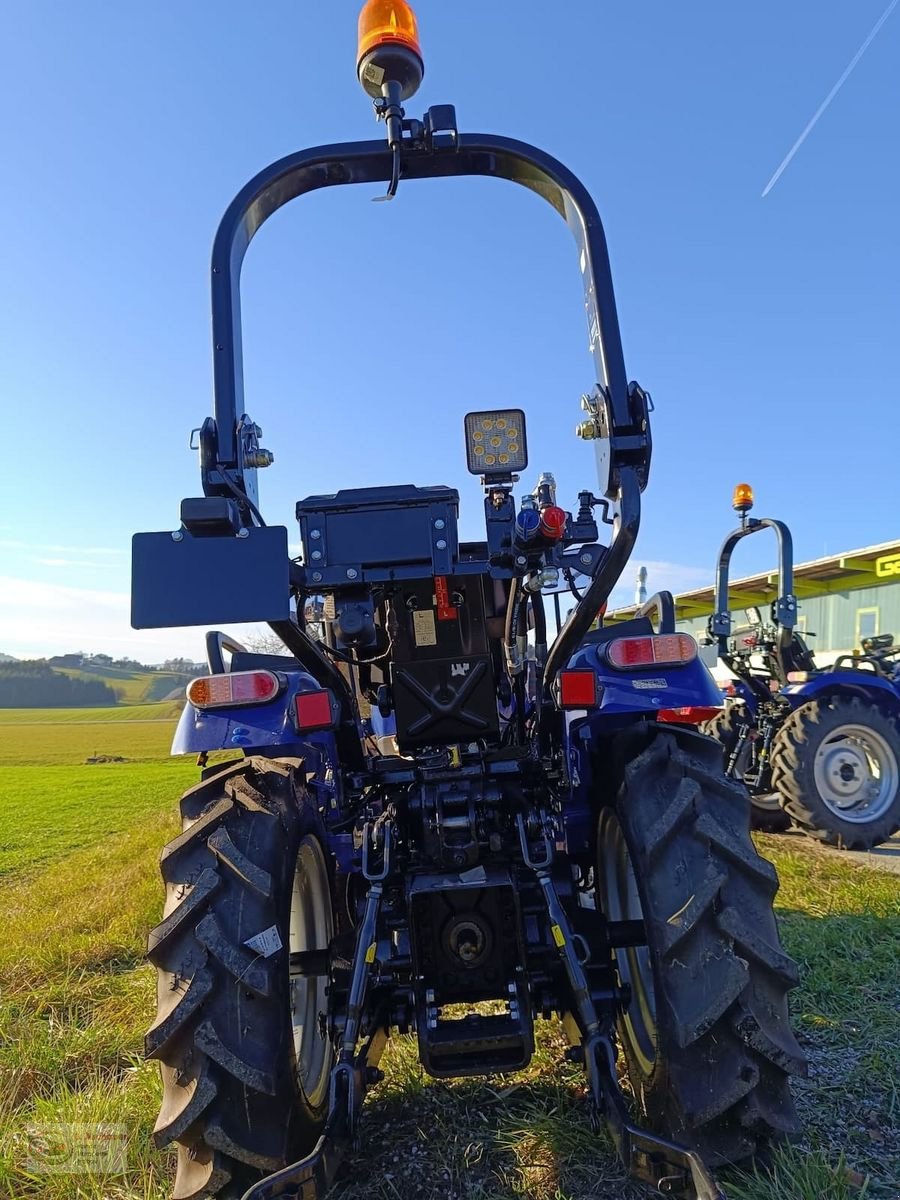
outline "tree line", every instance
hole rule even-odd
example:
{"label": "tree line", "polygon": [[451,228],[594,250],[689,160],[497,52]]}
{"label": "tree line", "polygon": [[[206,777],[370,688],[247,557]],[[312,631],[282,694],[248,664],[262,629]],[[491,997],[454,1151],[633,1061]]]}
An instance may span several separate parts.
{"label": "tree line", "polygon": [[17,661],[9,663],[0,663],[0,708],[49,707],[92,707],[111,706],[117,704],[117,697],[113,689],[102,682],[75,678],[54,670],[44,662]]}

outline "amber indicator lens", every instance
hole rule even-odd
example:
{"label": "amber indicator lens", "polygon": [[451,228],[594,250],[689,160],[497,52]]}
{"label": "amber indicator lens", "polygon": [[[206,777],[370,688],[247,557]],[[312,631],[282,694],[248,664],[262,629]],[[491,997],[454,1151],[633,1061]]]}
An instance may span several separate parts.
{"label": "amber indicator lens", "polygon": [[379,46],[390,43],[400,43],[422,58],[416,18],[411,6],[401,0],[369,0],[360,12],[358,24],[358,44],[357,63],[368,53]]}
{"label": "amber indicator lens", "polygon": [[732,504],[733,508],[740,513],[746,513],[752,508],[754,501],[754,496],[752,487],[746,483],[739,483],[734,490]]}

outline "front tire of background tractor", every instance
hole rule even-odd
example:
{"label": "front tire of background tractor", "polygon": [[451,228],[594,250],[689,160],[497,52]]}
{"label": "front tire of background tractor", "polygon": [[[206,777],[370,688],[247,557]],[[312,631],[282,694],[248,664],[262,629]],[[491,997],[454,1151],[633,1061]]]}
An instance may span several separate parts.
{"label": "front tire of background tractor", "polygon": [[[716,739],[722,745],[726,767],[738,743],[739,731],[746,719],[737,706],[729,705],[714,717],[700,725],[701,732]],[[782,810],[777,793],[757,796],[751,794],[751,828],[762,832],[777,833],[787,831],[791,825],[790,817]],[[742,760],[749,756],[747,743],[741,755]],[[738,774],[742,777],[741,762],[737,764]]]}
{"label": "front tire of background tractor", "polygon": [[325,1034],[326,978],[291,976],[289,952],[327,948],[334,930],[329,877],[318,813],[307,796],[299,763],[251,757],[217,770],[185,794],[180,805],[185,831],[164,849],[160,863],[167,894],[162,922],[150,933],[148,955],[158,971],[158,1017],[146,1037],[146,1056],[159,1059],[165,1093],[153,1136],[158,1146],[177,1143],[178,1161],[173,1200],[213,1197],[232,1200],[262,1176],[300,1158],[313,1144],[324,1122],[332,1054]]}
{"label": "front tire of background tractor", "polygon": [[797,1132],[798,1124],[789,1087],[790,1074],[805,1074],[805,1058],[790,1029],[787,994],[798,983],[797,967],[781,948],[772,903],[779,883],[773,866],[758,855],[750,839],[747,791],[723,776],[717,744],[697,732],[652,726],[623,735],[612,744],[621,785],[611,803],[599,811],[597,843],[597,900],[610,920],[644,920],[648,945],[615,951],[620,979],[631,987],[631,1001],[617,1027],[636,1103],[649,1127],[662,1135],[694,1148],[712,1165],[740,1161],[760,1151],[768,1141]]}
{"label": "front tire of background tractor", "polygon": [[853,850],[870,850],[900,830],[900,731],[896,720],[875,705],[858,698],[832,697],[804,704],[787,719],[774,740],[772,756],[773,784],[781,792],[783,806],[795,824],[811,836],[827,844]]}

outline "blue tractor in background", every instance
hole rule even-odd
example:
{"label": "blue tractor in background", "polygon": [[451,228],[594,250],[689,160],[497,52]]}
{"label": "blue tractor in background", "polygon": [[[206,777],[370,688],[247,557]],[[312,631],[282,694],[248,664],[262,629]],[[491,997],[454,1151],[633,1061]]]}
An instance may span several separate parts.
{"label": "blue tractor in background", "polygon": [[[776,833],[794,826],[825,843],[839,848],[869,850],[900,830],[900,689],[892,662],[893,638],[873,638],[860,655],[841,655],[832,666],[820,668],[802,636],[797,631],[798,605],[793,590],[793,546],[789,528],[779,520],[751,518],[752,490],[743,483],[736,488],[733,505],[741,517],[741,526],[726,537],[717,560],[715,611],[709,622],[709,637],[717,646],[720,659],[736,677],[726,708],[702,726],[723,745],[727,776],[743,780],[751,792],[754,827]],[[746,624],[733,628],[729,600],[729,563],[739,540],[766,529],[774,531],[779,547],[779,587],[767,622],[756,608],[746,610]]]}
{"label": "blue tractor in background", "polygon": [[[379,1058],[391,1032],[415,1034],[423,1067],[437,1078],[514,1072],[530,1062],[536,1020],[559,1017],[587,1076],[590,1112],[606,1121],[631,1174],[670,1195],[722,1200],[709,1167],[744,1159],[797,1126],[788,1080],[805,1062],[789,1026],[787,996],[797,970],[780,948],[772,904],[778,878],[750,841],[745,788],[725,778],[716,741],[662,719],[672,711],[718,704],[719,695],[691,637],[675,631],[671,596],[658,597],[645,616],[608,629],[595,621],[630,558],[652,457],[648,395],[626,377],[604,232],[593,200],[573,173],[540,149],[501,136],[459,133],[453,107],[440,104],[413,120],[403,110],[424,72],[414,18],[408,5],[369,0],[360,17],[359,77],[388,133],[382,140],[305,149],[267,167],[238,193],[218,228],[211,264],[216,413],[198,431],[203,496],[183,500],[179,529],[134,537],[132,622],[137,628],[262,621],[278,634],[284,653],[251,653],[221,632],[207,635],[210,674],[191,683],[174,750],[199,754],[200,779],[181,799],[183,832],[162,851],[165,908],[148,944],[158,975],[158,1012],[145,1048],[160,1063],[165,1091],[154,1137],[178,1148],[175,1198],[322,1196],[359,1131],[364,1097],[378,1104]],[[463,424],[468,468],[484,485],[484,538],[460,541],[457,491],[448,486],[353,487],[298,502],[302,556],[289,558],[287,528],[264,523],[255,478],[272,460],[243,404],[239,274],[251,237],[282,204],[320,187],[386,181],[390,197],[417,179],[483,175],[516,183],[538,194],[565,220],[576,240],[597,382],[585,400],[581,436],[595,443],[601,495],[585,488],[567,512],[547,474],[517,500],[513,491],[528,463],[525,414],[512,406],[468,413]],[[544,594],[576,574],[586,581],[569,616],[548,636]],[[624,1054],[634,1107],[618,1089],[617,1042]]]}

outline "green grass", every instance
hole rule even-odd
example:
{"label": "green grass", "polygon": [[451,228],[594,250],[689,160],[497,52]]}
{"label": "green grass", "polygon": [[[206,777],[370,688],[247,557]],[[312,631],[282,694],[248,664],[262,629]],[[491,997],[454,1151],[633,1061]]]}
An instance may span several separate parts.
{"label": "green grass", "polygon": [[131,761],[157,760],[168,754],[181,705],[165,704],[103,709],[16,709],[0,710],[0,767],[28,766],[35,771],[47,766],[84,764],[87,758],[101,755],[125,758]]}
{"label": "green grass", "polygon": [[4,802],[0,810],[0,878],[13,871],[31,870],[45,862],[73,850],[101,842],[108,835],[151,822],[158,831],[160,812],[172,813],[178,793],[198,777],[192,760],[100,765],[86,767],[57,766],[41,767],[7,767],[3,772]]}
{"label": "green grass", "polygon": [[[177,830],[176,795],[197,775],[191,763],[161,761],[103,766],[35,766],[5,769],[0,821],[0,925],[0,1196],[26,1200],[165,1200],[172,1155],[151,1150],[150,1133],[160,1097],[156,1068],[140,1059],[141,1035],[153,1017],[154,973],[142,960],[147,930],[159,917],[162,896],[156,863],[161,844]],[[900,1191],[900,944],[899,880],[822,853],[813,844],[790,838],[759,839],[783,876],[778,908],[787,947],[800,961],[803,981],[793,1003],[796,1027],[813,1066],[811,1078],[795,1088],[807,1128],[801,1144],[778,1152],[767,1172],[724,1175],[727,1200],[898,1200]],[[437,1082],[424,1077],[411,1038],[395,1039],[383,1061],[387,1078],[366,1104],[360,1146],[333,1200],[649,1200],[649,1193],[626,1181],[605,1135],[589,1130],[582,1070],[562,1060],[563,1041],[553,1024],[540,1024],[536,1056],[527,1071],[503,1079]],[[22,1167],[27,1126],[44,1122],[121,1123],[129,1131],[128,1174],[119,1177],[31,1175]],[[85,758],[92,748],[87,739],[71,750]],[[48,736],[68,723],[49,724]]]}
{"label": "green grass", "polygon": [[39,756],[46,765],[84,765],[87,758],[104,755],[134,760],[158,759],[169,752],[174,726],[172,721],[128,723],[40,724],[29,726],[0,726],[0,765],[4,768],[20,767],[35,770],[27,764]]}
{"label": "green grass", "polygon": [[781,882],[778,904],[784,944],[800,965],[802,985],[795,995],[794,1019],[810,1061],[810,1078],[797,1084],[798,1105],[806,1127],[806,1144],[834,1163],[842,1152],[853,1171],[873,1177],[869,1195],[896,1200],[900,1195],[900,897],[900,877],[845,862],[800,838],[760,838],[761,846],[777,865]]}
{"label": "green grass", "polygon": [[[152,720],[173,722],[181,708],[181,702],[171,701],[118,707],[78,708],[0,708],[0,725],[71,724],[97,723],[101,724]],[[32,759],[36,764],[41,759]]]}
{"label": "green grass", "polygon": [[[166,1194],[160,1174],[167,1166],[166,1157],[150,1152],[148,1136],[159,1094],[156,1068],[140,1060],[141,1034],[154,1003],[154,979],[142,960],[147,928],[158,918],[160,893],[156,862],[160,845],[177,830],[172,796],[150,798],[132,831],[98,837],[92,846],[63,855],[27,883],[17,879],[0,887],[5,932],[0,945],[0,1172],[0,1195],[58,1200],[114,1200],[143,1197],[159,1200]],[[21,1167],[28,1126],[45,1122],[109,1123],[126,1125],[129,1137],[129,1175],[106,1181],[86,1175],[30,1176]]]}
{"label": "green grass", "polygon": [[[94,710],[10,710],[0,713],[0,755],[8,760],[10,744],[32,764],[3,769],[4,801],[0,808],[0,1164],[0,1196],[66,1200],[159,1200],[166,1195],[171,1156],[149,1151],[148,1119],[158,1104],[157,1069],[140,1058],[141,1037],[156,996],[153,972],[142,962],[147,929],[158,919],[161,893],[157,865],[160,847],[178,831],[177,797],[199,775],[192,760],[164,758],[175,722],[148,723],[141,710]],[[30,1128],[46,1124],[112,1124],[127,1129],[129,1174],[106,1179],[87,1175],[30,1175],[25,1165]],[[61,752],[78,763],[94,751],[97,736],[120,738],[114,745],[130,757],[145,756],[151,761],[85,766],[47,764]],[[157,705],[148,711],[172,717],[172,706]]]}

